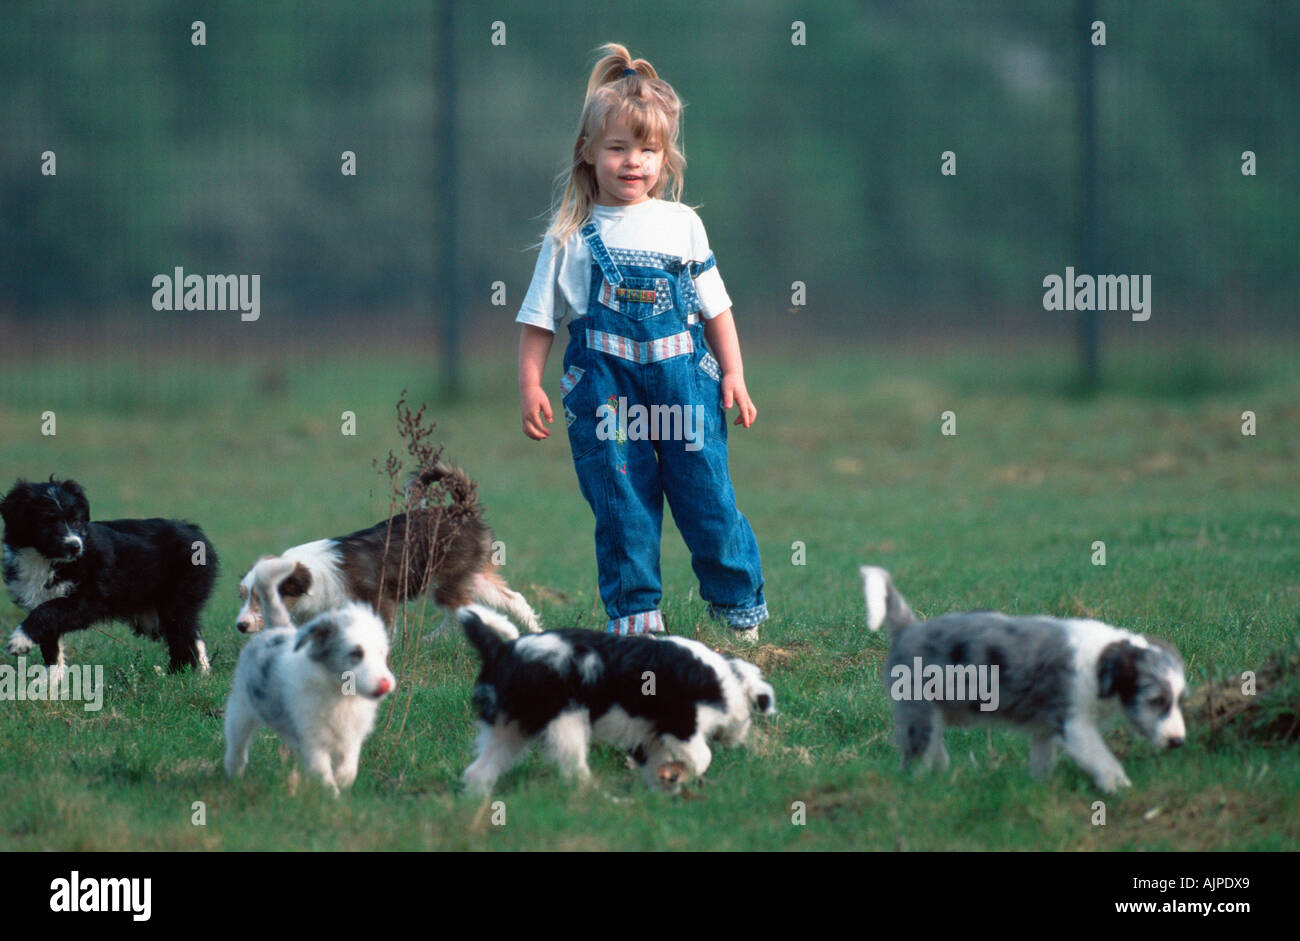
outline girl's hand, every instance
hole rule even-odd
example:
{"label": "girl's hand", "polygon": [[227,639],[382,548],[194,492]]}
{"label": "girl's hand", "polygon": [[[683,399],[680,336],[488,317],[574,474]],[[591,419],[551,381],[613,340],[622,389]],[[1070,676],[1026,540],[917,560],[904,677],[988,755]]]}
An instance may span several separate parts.
{"label": "girl's hand", "polygon": [[534,386],[521,390],[521,404],[523,416],[523,431],[530,439],[543,440],[551,434],[545,425],[553,422],[553,415],[548,396],[541,386]]}
{"label": "girl's hand", "polygon": [[721,388],[724,410],[729,410],[734,404],[739,406],[739,413],[734,423],[749,428],[756,418],[757,410],[749,395],[744,381],[743,374],[731,373],[724,373],[721,379]]}
{"label": "girl's hand", "polygon": [[554,335],[551,331],[529,324],[524,324],[521,330],[519,354],[519,385],[521,401],[523,431],[530,439],[543,440],[549,436],[549,431],[545,426],[553,421],[552,411],[549,399],[541,385],[544,368]]}
{"label": "girl's hand", "polygon": [[739,406],[739,414],[734,424],[750,427],[756,418],[757,410],[746,389],[740,348],[731,310],[728,309],[705,321],[704,330],[708,344],[721,369],[720,383],[724,410],[729,410],[734,403]]}

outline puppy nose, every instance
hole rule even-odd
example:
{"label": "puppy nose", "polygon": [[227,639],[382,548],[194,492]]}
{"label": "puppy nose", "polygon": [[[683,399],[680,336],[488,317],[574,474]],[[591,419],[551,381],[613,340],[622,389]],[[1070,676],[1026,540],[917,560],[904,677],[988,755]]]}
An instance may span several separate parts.
{"label": "puppy nose", "polygon": [[376,689],[376,696],[384,696],[394,688],[394,683],[388,678],[383,678],[378,681]]}
{"label": "puppy nose", "polygon": [[1180,737],[1171,737],[1168,741],[1168,747],[1172,749],[1181,747],[1184,743],[1184,738]]}
{"label": "puppy nose", "polygon": [[667,785],[673,785],[679,783],[684,776],[685,770],[683,766],[676,762],[672,762],[659,767],[658,772],[658,777],[661,783]]}
{"label": "puppy nose", "polygon": [[238,621],[236,626],[239,631],[243,633],[247,633],[250,626],[249,622],[243,620]]}
{"label": "puppy nose", "polygon": [[82,541],[78,538],[74,537],[68,537],[63,542],[64,547],[71,550],[74,556],[78,556],[82,553],[83,549]]}

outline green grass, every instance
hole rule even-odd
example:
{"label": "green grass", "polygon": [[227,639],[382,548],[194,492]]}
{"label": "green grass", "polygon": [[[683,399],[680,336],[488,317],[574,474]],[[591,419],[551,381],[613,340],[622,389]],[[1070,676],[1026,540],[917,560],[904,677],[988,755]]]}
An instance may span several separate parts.
{"label": "green grass", "polygon": [[[1108,737],[1135,787],[1106,801],[1106,827],[1091,824],[1097,791],[1068,760],[1044,783],[1030,779],[1022,737],[982,730],[949,732],[953,767],[943,776],[901,774],[879,672],[886,641],[864,630],[858,565],[885,564],[921,614],[977,607],[1098,617],[1172,639],[1185,653],[1192,685],[1252,668],[1295,633],[1300,605],[1300,378],[1288,350],[1136,351],[1112,359],[1103,393],[1076,395],[1059,350],[831,350],[815,358],[748,348],[748,381],[761,413],[754,429],[731,431],[733,480],[762,546],[772,618],[753,657],[776,686],[780,715],[757,722],[747,749],[719,750],[704,783],[676,799],[646,792],[612,749],[594,748],[595,789],[576,794],[534,755],[499,782],[505,826],[458,793],[458,775],[472,758],[472,655],[459,635],[398,642],[392,659],[403,680],[364,751],[357,786],[338,802],[309,787],[287,794],[288,763],[268,732],[258,738],[244,779],[224,779],[221,712],[242,639],[233,628],[236,579],[258,554],[368,524],[386,515],[388,494],[371,462],[398,446],[392,408],[403,385],[432,402],[433,364],[407,353],[150,369],[102,363],[50,374],[39,364],[8,363],[0,380],[0,468],[10,477],[74,476],[88,487],[95,517],[180,515],[202,524],[220,552],[223,571],[204,623],[215,666],[210,676],[160,676],[165,650],[114,624],[69,638],[71,662],[103,665],[108,688],[102,712],[85,712],[78,703],[0,703],[0,849],[957,849],[1293,849],[1300,845],[1300,758],[1296,750],[1220,741],[1193,725],[1187,749],[1159,757],[1122,727]],[[511,357],[505,353],[468,362],[464,401],[432,405],[439,440],[472,473],[507,556],[505,573],[552,625],[599,626],[590,512],[578,492],[560,422],[551,441],[538,445],[520,434]],[[733,651],[729,636],[705,620],[680,538],[668,523],[664,539],[665,613],[670,629]],[[0,602],[0,626],[7,636],[22,612]],[[1256,412],[1258,436],[1242,437],[1240,413]],[[343,410],[357,413],[356,437],[339,434]],[[43,411],[57,413],[57,436],[40,436]],[[957,436],[939,434],[943,411],[957,413]],[[441,619],[431,610],[408,633],[417,638]],[[1091,565],[1093,541],[1106,542],[1107,566]],[[206,826],[191,823],[194,801],[205,803]],[[806,565],[792,565],[793,543],[805,544]],[[792,825],[795,801],[806,807],[806,824]]]}

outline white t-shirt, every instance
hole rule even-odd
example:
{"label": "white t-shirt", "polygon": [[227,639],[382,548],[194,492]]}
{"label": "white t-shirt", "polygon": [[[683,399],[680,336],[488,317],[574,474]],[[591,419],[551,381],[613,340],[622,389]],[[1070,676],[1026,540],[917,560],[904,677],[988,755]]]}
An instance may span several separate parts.
{"label": "white t-shirt", "polygon": [[[678,257],[685,263],[706,261],[710,253],[705,227],[694,210],[680,203],[658,199],[650,199],[631,206],[594,206],[592,217],[607,248],[657,252]],[[529,289],[516,320],[555,332],[567,317],[580,317],[586,314],[591,284],[592,255],[580,231],[575,231],[561,247],[552,236],[547,236],[542,246]],[[710,320],[732,306],[716,265],[692,280],[702,305],[701,315]]]}

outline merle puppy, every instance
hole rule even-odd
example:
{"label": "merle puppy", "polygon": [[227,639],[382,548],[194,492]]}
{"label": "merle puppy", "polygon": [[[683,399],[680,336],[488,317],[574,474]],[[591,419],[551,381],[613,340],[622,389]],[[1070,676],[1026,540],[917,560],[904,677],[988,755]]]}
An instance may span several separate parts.
{"label": "merle puppy", "polygon": [[199,613],[212,591],[218,571],[217,553],[200,529],[189,522],[156,518],[90,522],[86,492],[74,480],[56,481],[52,476],[47,484],[18,481],[0,503],[4,525],[3,568],[4,584],[14,602],[29,614],[12,633],[5,648],[10,655],[25,654],[38,645],[48,666],[63,667],[62,635],[90,627],[101,620],[129,623],[138,634],[167,642],[173,672],[189,665],[206,672],[209,662],[200,636]]}
{"label": "merle puppy", "polygon": [[[277,587],[294,571],[295,561],[272,557],[259,562],[252,571],[254,591],[260,596],[270,630],[260,633],[242,650],[226,712],[226,771],[233,778],[246,767],[252,735],[262,723],[270,726],[293,749],[308,772],[318,777],[336,796],[356,780],[362,746],[374,727],[380,700],[395,688],[396,680],[387,666],[389,644],[384,625],[369,605],[353,602],[319,615],[296,630]],[[291,791],[298,775],[291,777]]]}
{"label": "merle puppy", "polygon": [[[887,628],[892,638],[885,676],[894,704],[896,736],[906,766],[919,757],[929,769],[946,770],[949,760],[942,740],[946,726],[986,722],[1019,729],[1031,737],[1030,770],[1040,778],[1050,771],[1059,747],[1091,776],[1099,788],[1110,793],[1132,783],[1102,737],[1106,715],[1120,713],[1159,750],[1175,749],[1185,743],[1186,728],[1181,706],[1187,690],[1184,661],[1169,643],[1091,619],[1009,615],[994,611],[953,612],[922,623],[882,567],[862,566],[869,629]],[[982,677],[990,682],[991,699],[970,694]]]}

